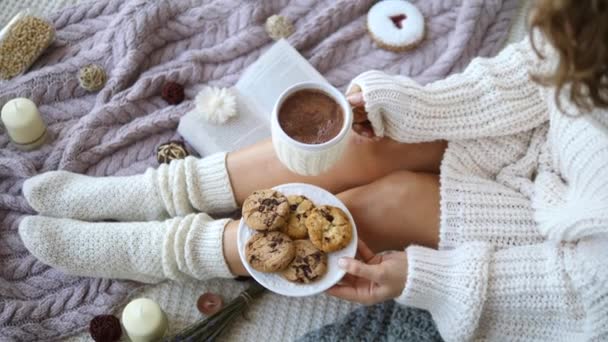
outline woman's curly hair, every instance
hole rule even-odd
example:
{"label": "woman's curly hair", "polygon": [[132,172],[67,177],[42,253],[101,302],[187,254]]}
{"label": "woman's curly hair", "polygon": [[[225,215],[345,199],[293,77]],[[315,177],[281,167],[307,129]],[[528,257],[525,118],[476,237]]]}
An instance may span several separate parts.
{"label": "woman's curly hair", "polygon": [[[538,0],[531,18],[531,36],[535,28],[539,29],[548,39],[559,54],[559,62],[554,74],[550,75],[535,75],[533,79],[542,84],[556,87],[556,101],[559,107],[559,95],[565,85],[569,85],[569,96],[571,101],[583,110],[590,111],[595,107],[608,108],[608,0]],[[542,54],[534,47],[538,55],[543,58]],[[532,44],[535,39],[531,38]]]}

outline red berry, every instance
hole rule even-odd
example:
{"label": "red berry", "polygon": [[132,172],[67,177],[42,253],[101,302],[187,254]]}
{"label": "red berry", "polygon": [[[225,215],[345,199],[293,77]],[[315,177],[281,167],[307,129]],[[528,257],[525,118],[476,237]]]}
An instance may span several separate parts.
{"label": "red berry", "polygon": [[119,319],[112,315],[100,315],[94,317],[90,322],[89,326],[89,330],[90,334],[94,341],[99,342],[112,342],[119,341],[122,333],[121,325]]}
{"label": "red berry", "polygon": [[167,102],[172,105],[176,105],[182,102],[185,98],[183,85],[170,81],[165,83],[162,89],[161,94],[162,98]]}

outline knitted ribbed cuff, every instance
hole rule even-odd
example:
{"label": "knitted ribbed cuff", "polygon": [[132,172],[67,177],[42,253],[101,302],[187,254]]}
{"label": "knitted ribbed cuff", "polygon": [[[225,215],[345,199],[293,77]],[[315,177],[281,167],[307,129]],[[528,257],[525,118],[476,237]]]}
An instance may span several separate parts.
{"label": "knitted ribbed cuff", "polygon": [[200,214],[195,219],[186,243],[189,252],[186,258],[186,262],[193,277],[202,280],[217,278],[233,278],[234,276],[230,271],[224,257],[223,246],[223,232],[230,219],[214,220],[209,220],[209,216]]}
{"label": "knitted ribbed cuff", "polygon": [[[387,90],[391,89],[394,85],[394,80],[383,72],[372,70],[363,73],[353,79],[347,89],[347,95],[353,92],[355,86],[358,86],[361,90],[364,99],[366,112],[368,113],[368,118],[372,125],[375,134],[381,137],[385,135],[385,128],[381,111],[384,100],[381,95],[384,94],[390,94]],[[384,90],[386,91],[376,91],[378,90]]]}
{"label": "knitted ribbed cuff", "polygon": [[217,153],[201,159],[191,159],[186,162],[195,162],[195,176],[188,179],[190,189],[198,189],[198,191],[189,192],[190,200],[194,207],[203,212],[210,213],[228,213],[237,209],[237,204],[233,192],[226,166],[226,153]]}
{"label": "knitted ribbed cuff", "polygon": [[465,340],[471,338],[480,315],[487,286],[488,268],[490,247],[482,243],[473,243],[454,250],[440,251],[417,246],[407,247],[408,263],[408,276],[405,288],[401,295],[395,300],[399,303],[429,311],[432,315],[442,336],[450,336],[450,340]]}
{"label": "knitted ribbed cuff", "polygon": [[386,73],[376,70],[371,70],[362,73],[353,79],[349,85],[346,94],[352,93],[354,89],[353,88],[355,85],[360,87],[363,93],[371,91],[389,89],[394,85],[394,76],[387,75]]}

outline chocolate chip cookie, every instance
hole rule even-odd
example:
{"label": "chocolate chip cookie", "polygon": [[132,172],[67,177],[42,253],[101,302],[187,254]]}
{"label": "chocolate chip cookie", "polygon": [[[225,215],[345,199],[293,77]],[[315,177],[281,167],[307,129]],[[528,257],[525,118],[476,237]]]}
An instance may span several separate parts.
{"label": "chocolate chip cookie", "polygon": [[311,242],[318,248],[327,253],[336,251],[342,249],[348,245],[352,238],[352,226],[348,216],[339,208],[325,205],[313,209],[306,220],[306,224]]}
{"label": "chocolate chip cookie", "polygon": [[294,258],[295,254],[295,249],[293,241],[286,235],[277,231],[271,231],[273,232],[258,233],[252,236],[247,243],[245,249],[245,254],[247,262],[256,270],[267,273],[276,272],[285,269]]}
{"label": "chocolate chip cookie", "polygon": [[248,226],[259,231],[270,231],[280,229],[286,222],[290,213],[289,205],[286,197],[278,191],[269,189],[256,191],[243,202],[242,214]]}
{"label": "chocolate chip cookie", "polygon": [[318,249],[308,240],[297,240],[293,241],[295,248],[295,256],[293,260],[282,273],[283,278],[296,283],[311,283],[321,278],[327,271],[327,255]]}
{"label": "chocolate chip cookie", "polygon": [[293,239],[304,239],[308,237],[308,231],[305,224],[306,219],[314,208],[314,203],[304,196],[298,195],[293,195],[287,197],[290,208],[290,215],[286,225],[280,230]]}

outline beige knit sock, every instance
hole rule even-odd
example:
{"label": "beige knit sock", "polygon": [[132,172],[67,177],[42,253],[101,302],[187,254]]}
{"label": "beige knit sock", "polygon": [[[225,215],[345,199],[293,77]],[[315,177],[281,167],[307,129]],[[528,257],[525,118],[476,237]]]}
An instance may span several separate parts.
{"label": "beige knit sock", "polygon": [[127,279],[150,283],[154,283],[169,279],[181,281],[194,278],[200,280],[218,277],[232,277],[223,255],[223,231],[229,219],[213,220],[206,214],[192,214],[187,216],[174,218],[163,222],[100,222],[92,223],[69,219],[51,218],[40,216],[27,216],[20,222],[19,233],[27,249],[42,262],[69,274],[83,276]]}
{"label": "beige knit sock", "polygon": [[86,220],[114,219],[124,221],[139,221],[163,219],[168,217],[183,216],[196,211],[211,213],[226,213],[236,209],[236,205],[225,164],[226,153],[218,153],[202,159],[191,157],[159,166],[158,169],[149,169],[142,175],[122,177],[93,177],[62,171],[47,172],[26,180],[23,185],[23,192],[29,204],[37,211],[45,216],[64,217]]}

